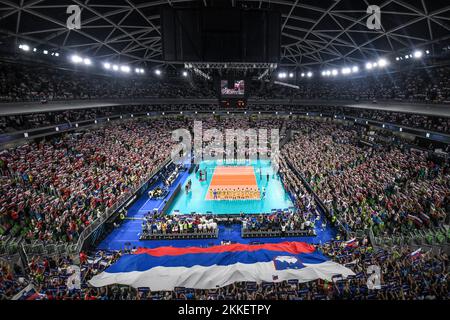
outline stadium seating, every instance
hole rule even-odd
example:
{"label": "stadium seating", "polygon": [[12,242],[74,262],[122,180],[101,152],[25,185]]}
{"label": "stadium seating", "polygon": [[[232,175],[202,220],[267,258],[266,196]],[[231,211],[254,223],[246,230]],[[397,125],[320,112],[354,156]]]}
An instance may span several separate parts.
{"label": "stadium seating", "polygon": [[[99,125],[52,135],[9,146],[0,152],[0,299],[97,300],[222,299],[363,300],[370,299],[403,300],[449,299],[448,256],[450,245],[450,169],[448,158],[440,162],[431,156],[431,150],[417,148],[402,138],[379,132],[370,145],[361,142],[368,133],[367,127],[309,117],[277,116],[273,112],[290,110],[345,115],[449,134],[450,118],[388,111],[341,107],[274,104],[249,105],[246,110],[268,110],[264,116],[214,116],[210,114],[218,106],[209,104],[183,104],[129,105],[0,116],[0,135],[64,124],[73,129],[74,123],[106,117],[153,112],[153,117],[120,119]],[[276,283],[242,282],[213,290],[182,288],[169,292],[155,292],[148,288],[135,289],[125,286],[93,288],[87,280],[103,271],[124,254],[132,253],[134,249],[104,251],[92,249],[75,258],[64,256],[68,252],[77,252],[82,235],[102,217],[120,207],[157,171],[163,181],[173,173],[169,186],[179,174],[173,166],[161,171],[175,142],[170,139],[172,130],[182,128],[192,130],[194,115],[179,115],[183,110],[203,112],[203,129],[256,128],[280,129],[283,134],[279,175],[283,186],[290,195],[296,209],[249,215],[235,215],[232,219],[215,217],[212,213],[169,215],[162,212],[149,212],[143,220],[139,241],[219,239],[219,225],[241,224],[241,238],[266,238],[315,237],[320,219],[328,219],[338,241],[328,241],[314,246],[332,260],[352,269],[357,274],[346,279],[335,276],[331,282],[320,280],[303,283],[293,280]],[[187,98],[212,98],[216,95],[210,84],[201,83],[194,86],[186,81],[132,81],[57,69],[0,63],[0,102],[9,102],[92,99]],[[370,101],[377,100],[436,103],[446,103],[450,100],[449,67],[436,67],[369,76],[365,79],[316,80],[304,84],[296,91],[268,84],[250,92],[251,97],[263,100],[278,98],[353,101]],[[367,266],[378,264],[383,269],[383,284],[378,290],[368,289]],[[18,253],[22,248],[28,256],[29,273],[2,258]],[[70,265],[80,262],[82,278],[80,288],[72,288],[68,281],[73,272]],[[161,117],[163,110],[177,115]],[[352,240],[352,245],[338,239]]]}
{"label": "stadium seating", "polygon": [[[93,288],[83,281],[79,289],[68,287],[67,280],[70,274],[69,267],[72,263],[68,258],[56,259],[49,257],[34,257],[30,262],[31,276],[24,280],[34,284],[33,289],[26,290],[20,299],[59,300],[203,300],[209,299],[226,300],[254,299],[312,300],[393,300],[434,300],[449,299],[448,280],[448,259],[447,255],[424,252],[413,256],[411,250],[403,248],[394,248],[390,250],[376,249],[369,245],[367,239],[361,237],[355,246],[350,247],[339,241],[335,241],[316,246],[322,252],[342,264],[350,266],[355,270],[356,275],[341,280],[338,275],[330,282],[320,280],[304,283],[293,280],[274,283],[239,282],[229,286],[212,290],[198,290],[186,288],[177,288],[171,292],[156,292],[144,287],[135,290],[126,286],[112,286],[108,288]],[[131,251],[100,251],[91,256],[81,255],[81,279],[88,279],[104,270],[122,255]],[[365,273],[366,268],[375,262],[383,271],[383,284],[377,289],[368,289],[367,282],[370,275]],[[24,288],[24,284],[18,284],[18,274],[11,273],[9,277],[12,282],[8,282],[9,290],[0,292],[0,298],[9,298]]]}

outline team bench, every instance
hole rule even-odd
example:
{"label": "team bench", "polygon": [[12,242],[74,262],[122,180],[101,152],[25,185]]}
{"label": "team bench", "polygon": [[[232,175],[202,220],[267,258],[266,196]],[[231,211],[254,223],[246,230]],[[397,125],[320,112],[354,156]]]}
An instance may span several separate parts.
{"label": "team bench", "polygon": [[202,232],[180,233],[172,233],[168,234],[158,233],[149,234],[147,233],[141,234],[140,239],[141,240],[176,240],[199,239],[209,239],[218,238],[218,229],[214,230],[216,231],[208,232]]}
{"label": "team bench", "polygon": [[282,232],[281,230],[262,231],[257,231],[243,230],[242,229],[241,234],[243,238],[262,238],[285,237],[299,237],[312,236],[316,236],[316,233],[314,229],[309,229],[311,230],[300,230],[288,231]]}

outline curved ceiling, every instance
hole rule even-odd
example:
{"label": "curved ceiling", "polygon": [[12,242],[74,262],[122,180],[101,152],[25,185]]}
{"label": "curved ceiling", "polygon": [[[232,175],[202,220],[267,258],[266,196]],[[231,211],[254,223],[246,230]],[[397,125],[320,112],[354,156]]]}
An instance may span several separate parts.
{"label": "curved ceiling", "polygon": [[[387,0],[383,1],[365,0],[352,1],[348,0],[249,0],[245,1],[227,0],[233,6],[243,6],[279,10],[282,15],[282,31],[281,64],[289,66],[329,65],[345,62],[359,62],[379,56],[414,48],[450,36],[450,6],[448,1],[434,0]],[[0,0],[0,32],[18,40],[26,40],[35,45],[41,44],[102,59],[126,61],[130,63],[151,64],[162,64],[161,32],[159,11],[161,6],[183,6],[195,4],[205,6],[209,6],[218,1],[208,0],[193,1],[183,0],[169,0],[153,1],[131,0]],[[66,28],[67,6],[77,4],[81,9],[81,30],[70,30]],[[381,30],[369,30],[365,24],[368,18],[367,9],[368,5],[378,5],[381,10]]]}

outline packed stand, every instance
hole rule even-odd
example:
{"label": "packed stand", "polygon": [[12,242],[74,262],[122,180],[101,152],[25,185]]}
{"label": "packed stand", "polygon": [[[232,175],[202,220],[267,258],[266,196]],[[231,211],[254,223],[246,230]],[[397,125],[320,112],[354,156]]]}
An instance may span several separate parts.
{"label": "packed stand", "polygon": [[[77,272],[70,260],[49,258],[34,259],[30,264],[32,282],[36,286],[31,299],[48,300],[446,300],[450,299],[448,255],[442,254],[433,254],[429,252],[413,253],[409,248],[393,248],[389,251],[380,249],[376,250],[368,243],[367,239],[359,239],[351,245],[338,240],[315,246],[332,260],[353,270],[356,275],[343,279],[337,275],[331,281],[319,280],[303,283],[294,280],[279,282],[264,282],[259,284],[254,282],[240,282],[224,287],[208,290],[177,288],[173,291],[152,291],[148,288],[136,288],[116,285],[98,288],[90,287],[87,281],[95,275],[104,271],[124,254],[130,254],[135,250],[130,248],[122,251],[97,251],[88,256],[82,252],[80,256],[80,271],[79,281],[67,281]],[[369,267],[374,265],[380,266],[380,274],[375,276],[369,271]],[[373,285],[368,289],[369,281]],[[379,283],[373,280],[378,277]]]}
{"label": "packed stand", "polygon": [[[211,110],[220,109],[217,105],[211,104],[157,104],[155,105],[128,105],[108,107],[103,107],[83,109],[75,109],[46,112],[30,113],[0,116],[0,134],[9,133],[58,125],[68,125],[73,127],[75,123],[109,117],[117,117],[121,115],[126,115],[133,114],[137,116],[155,112],[159,114],[163,112],[171,112],[194,111],[210,113]],[[403,127],[408,127],[443,133],[450,134],[450,117],[425,115],[369,109],[333,106],[318,106],[284,105],[277,104],[263,105],[252,104],[245,110],[258,111],[264,111],[268,112],[279,111],[313,112],[331,116],[335,115],[356,117],[369,120],[400,125]],[[263,128],[273,127],[275,121],[280,122],[282,117],[278,118],[271,117],[266,119],[264,114],[258,122]],[[198,114],[198,119],[201,119],[202,115]]]}
{"label": "packed stand", "polygon": [[192,104],[156,104],[154,105],[130,105],[106,107],[100,107],[81,109],[74,109],[34,113],[17,114],[0,116],[0,134],[5,133],[11,133],[17,131],[27,130],[59,125],[68,125],[73,127],[75,123],[103,118],[111,117],[128,116],[132,114],[135,116],[144,115],[148,113],[156,113],[160,116],[162,111],[178,112],[188,110],[210,110],[215,106],[207,104],[206,105]]}
{"label": "packed stand", "polygon": [[11,264],[5,262],[0,259],[0,300],[7,300],[11,299],[27,286],[29,284],[29,280],[18,265],[11,266]]}
{"label": "packed stand", "polygon": [[298,126],[299,133],[283,148],[283,154],[303,176],[324,203],[332,215],[337,217],[352,231],[372,228],[376,234],[391,234],[411,231],[417,228],[438,227],[448,222],[450,209],[449,194],[449,162],[436,163],[429,159],[426,153],[388,144],[376,144],[371,147],[357,142],[361,134],[356,127],[346,127],[327,122],[313,121],[302,121]]}
{"label": "packed stand", "polygon": [[184,123],[174,120],[155,120],[141,121],[130,120],[113,125],[109,125],[89,131],[73,133],[4,150],[0,155],[1,190],[0,195],[0,234],[7,234],[32,240],[72,242],[76,241],[81,232],[106,210],[124,197],[144,179],[157,169],[170,155],[172,145],[171,130],[182,127]]}
{"label": "packed stand", "polygon": [[31,101],[42,102],[63,100],[94,99],[128,99],[151,98],[213,98],[217,96],[213,89],[211,84],[201,81],[193,83],[186,80],[173,79],[169,81],[151,78],[144,76],[136,77],[124,75],[120,77],[102,75],[49,67],[0,62],[0,102],[16,102]]}
{"label": "packed stand", "polygon": [[272,83],[265,85],[255,85],[254,91],[249,94],[261,100],[278,99],[334,100],[369,101],[386,100],[404,102],[441,103],[450,103],[450,66],[440,66],[438,67],[418,68],[396,71],[390,73],[368,74],[363,77],[359,76],[348,79],[342,77],[336,78],[326,78],[318,76],[320,79],[314,79],[298,82],[299,89],[293,89],[276,85]]}

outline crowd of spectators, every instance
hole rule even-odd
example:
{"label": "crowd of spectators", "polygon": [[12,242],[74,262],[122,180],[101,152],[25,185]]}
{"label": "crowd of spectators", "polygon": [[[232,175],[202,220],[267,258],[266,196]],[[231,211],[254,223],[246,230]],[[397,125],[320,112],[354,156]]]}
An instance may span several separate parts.
{"label": "crowd of spectators", "polygon": [[417,128],[437,132],[450,133],[450,118],[448,117],[431,116],[407,113],[394,112],[377,110],[359,109],[355,108],[341,107],[339,113],[342,115],[355,116],[360,118],[372,120],[385,123],[391,123],[401,125],[405,127]]}
{"label": "crowd of spectators", "polygon": [[[101,99],[178,98],[182,97],[203,98],[216,98],[217,94],[213,87],[212,82],[197,81],[193,82],[186,79],[173,78],[169,80],[158,79],[144,75],[137,76],[133,75],[109,76],[47,66],[0,62],[0,102],[73,100],[78,99]],[[448,103],[450,99],[450,74],[448,66],[420,67],[415,67],[407,69],[394,69],[390,72],[380,71],[349,78],[342,77],[330,78],[319,77],[298,82],[300,89],[292,89],[271,83],[266,84],[256,83],[246,86],[250,96],[261,99],[307,99],[368,101],[381,100],[440,103]]]}
{"label": "crowd of spectators", "polygon": [[[107,287],[95,288],[88,285],[88,280],[106,269],[123,255],[132,253],[135,249],[128,249],[120,251],[97,251],[88,255],[81,253],[78,264],[67,258],[53,258],[47,257],[33,258],[29,264],[30,274],[28,281],[34,284],[34,289],[24,293],[22,299],[57,300],[446,300],[450,299],[449,291],[449,266],[448,256],[442,253],[421,252],[412,256],[412,250],[407,248],[374,249],[365,238],[359,238],[351,247],[340,241],[333,241],[315,246],[332,260],[353,270],[356,274],[345,279],[335,275],[332,281],[319,280],[301,283],[295,280],[279,282],[238,282],[225,287],[208,290],[177,288],[173,291],[152,291],[148,288],[134,288],[127,286],[114,285]],[[374,265],[380,266],[380,273],[373,275],[369,268]],[[75,276],[78,271],[74,265],[78,265],[80,269],[79,282]],[[373,287],[368,288],[368,283],[373,283]],[[20,291],[21,285],[13,291]],[[372,282],[376,277],[379,281]]]}
{"label": "crowd of spectators", "polygon": [[377,109],[366,109],[354,107],[332,106],[314,106],[270,105],[271,110],[295,110],[299,112],[307,113],[307,112],[331,116],[335,115],[341,117],[347,116],[386,123],[390,123],[400,125],[403,127],[408,127],[449,134],[450,132],[450,117],[438,116],[400,112],[389,111]]}
{"label": "crowd of spectators", "polygon": [[[202,128],[240,129],[257,128],[281,128],[285,125],[299,133],[283,149],[279,171],[286,188],[294,198],[296,209],[267,215],[241,216],[239,220],[245,230],[272,230],[291,231],[312,229],[318,217],[316,200],[305,188],[301,180],[289,169],[288,162],[302,175],[325,205],[332,217],[336,217],[351,231],[372,229],[376,235],[401,233],[448,224],[450,217],[450,174],[448,162],[436,163],[423,152],[401,146],[378,143],[371,146],[359,143],[363,128],[316,120],[289,121],[276,117],[250,118],[208,117]],[[186,119],[126,120],[85,131],[69,133],[0,151],[0,233],[23,238],[27,241],[75,242],[83,230],[161,165],[170,154],[172,143],[170,135],[172,129],[191,127]],[[315,246],[333,260],[352,269],[356,276],[330,282],[321,280],[304,283],[293,281],[274,283],[239,283],[212,290],[179,289],[169,292],[155,292],[123,286],[92,288],[86,282],[115,262],[121,255],[132,251],[97,251],[80,255],[77,259],[49,257],[33,257],[27,267],[27,272],[0,261],[0,299],[10,299],[32,283],[33,287],[23,298],[58,300],[169,300],[273,299],[306,300],[344,299],[359,300],[371,299],[420,300],[449,299],[448,258],[445,254],[422,253],[412,256],[409,248],[374,249],[365,238],[359,238],[355,245],[347,246],[345,242],[333,241]],[[0,62],[0,102],[47,101],[89,99],[188,98],[217,98],[211,83],[183,80],[150,80],[146,77],[113,77],[60,69]],[[251,96],[261,99],[305,99],[371,101],[385,100],[411,102],[450,103],[450,67],[435,67],[346,79],[321,79],[301,82],[299,91],[271,84],[263,85],[256,90],[249,86]],[[139,105],[70,110],[5,116],[0,116],[0,133],[11,132],[123,114],[157,111],[212,110],[216,105]],[[253,110],[301,110],[346,115],[450,134],[450,118],[345,107],[250,105]],[[152,212],[145,216],[141,238],[156,234],[212,233],[218,229],[217,220],[211,215],[165,215]],[[371,277],[367,268],[373,264],[381,267],[381,288],[368,290],[367,281]]]}
{"label": "crowd of spectators", "polygon": [[[0,155],[1,186],[0,219],[0,233],[6,233],[30,239],[74,241],[83,229],[157,167],[169,154],[172,142],[170,136],[171,129],[192,128],[192,121],[182,118],[164,118],[166,119],[129,120],[100,127],[91,131],[77,132],[5,150]],[[393,233],[418,227],[438,225],[448,220],[449,205],[448,184],[448,163],[438,164],[429,160],[425,154],[416,151],[404,150],[390,144],[371,147],[359,143],[362,127],[345,127],[330,121],[294,120],[285,121],[281,118],[265,117],[254,119],[250,117],[233,117],[221,118],[208,116],[203,123],[203,129],[216,128],[280,128],[286,126],[300,132],[282,151],[283,155],[293,163],[334,216],[338,216],[352,230],[366,229],[372,227],[381,232]],[[308,221],[307,215],[314,211],[316,201],[303,188],[299,179],[282,162],[280,172],[288,191],[294,196],[300,215],[297,219]]]}
{"label": "crowd of spectators", "polygon": [[167,81],[146,76],[102,75],[45,66],[28,65],[0,62],[0,102],[47,101],[90,99],[129,99],[152,98],[213,98],[217,96],[211,83],[200,81],[193,83],[185,79],[171,79]]}
{"label": "crowd of spectators", "polygon": [[[30,113],[0,116],[0,134],[32,129],[41,128],[57,125],[73,125],[79,122],[123,115],[145,115],[150,112],[177,112],[188,111],[209,112],[212,110],[218,109],[218,105],[203,104],[157,104],[155,105],[130,105],[92,108]],[[258,105],[254,104],[249,106],[246,110],[257,111],[289,111],[321,113],[330,116],[334,115],[356,117],[369,120],[400,125],[404,127],[409,127],[450,134],[450,117],[424,115],[371,109],[332,106],[323,106],[281,105],[277,104],[265,105]],[[274,121],[281,121],[276,117],[272,117],[265,120],[265,127],[271,127]]]}
{"label": "crowd of spectators", "polygon": [[129,120],[114,125],[110,124],[85,132],[78,132],[56,137],[46,140],[31,142],[21,146],[3,150],[0,155],[0,234],[7,233],[17,237],[21,236],[29,241],[34,239],[69,242],[76,241],[81,231],[120,199],[154,171],[170,156],[171,147],[174,143],[171,139],[171,131],[184,123],[176,120],[149,120],[145,121]]}
{"label": "crowd of spectators", "polygon": [[282,152],[303,176],[333,215],[338,217],[350,230],[365,230],[372,227],[376,234],[406,232],[417,228],[436,227],[448,222],[450,209],[449,194],[449,162],[436,163],[429,159],[426,153],[416,150],[390,144],[379,144],[371,146],[358,143],[361,132],[355,127],[345,127],[330,122],[310,121],[301,121],[296,129],[300,132],[285,146]]}
{"label": "crowd of spectators", "polygon": [[17,294],[29,284],[29,280],[26,275],[24,275],[22,271],[16,264],[14,269],[11,264],[0,260],[0,300],[7,300],[13,298]]}
{"label": "crowd of spectators", "polygon": [[266,85],[254,86],[250,95],[258,98],[262,100],[275,99],[335,100],[364,101],[373,101],[384,100],[408,102],[439,103],[450,103],[450,67],[446,66],[439,67],[417,68],[406,70],[396,70],[390,73],[384,72],[376,72],[350,78],[340,77],[325,78],[318,75],[313,79],[308,79],[298,82],[299,89],[293,89],[271,83],[266,83]]}
{"label": "crowd of spectators", "polygon": [[128,117],[132,114],[137,116],[146,114],[152,112],[157,112],[160,116],[162,111],[178,112],[186,110],[210,110],[214,107],[212,105],[168,104],[161,105],[157,104],[155,105],[135,105],[121,106],[99,107],[80,109],[72,109],[55,111],[8,115],[0,116],[0,134],[5,133],[46,127],[50,126],[67,124],[72,126],[76,123],[90,120],[91,121],[99,118],[118,117],[121,115]]}

